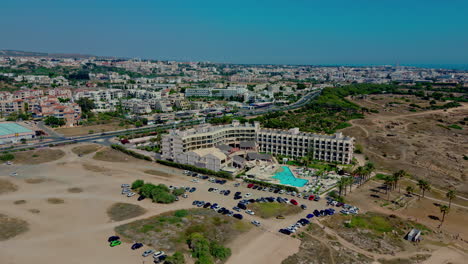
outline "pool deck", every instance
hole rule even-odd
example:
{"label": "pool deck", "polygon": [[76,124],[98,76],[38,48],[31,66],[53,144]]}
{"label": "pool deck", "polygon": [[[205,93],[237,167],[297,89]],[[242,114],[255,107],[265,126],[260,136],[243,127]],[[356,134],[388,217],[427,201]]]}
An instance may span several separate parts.
{"label": "pool deck", "polygon": [[307,180],[303,177],[298,175],[294,170],[301,167],[292,166],[290,165],[274,164],[269,164],[271,165],[263,166],[257,166],[253,168],[247,172],[247,175],[251,175],[255,177],[256,179],[276,184],[295,187],[299,189],[300,191],[304,189],[307,185],[307,183],[302,186],[303,187],[294,186],[286,184],[281,184],[279,179],[277,179],[271,178],[276,175],[275,174],[281,170],[283,166],[288,167],[295,178]]}

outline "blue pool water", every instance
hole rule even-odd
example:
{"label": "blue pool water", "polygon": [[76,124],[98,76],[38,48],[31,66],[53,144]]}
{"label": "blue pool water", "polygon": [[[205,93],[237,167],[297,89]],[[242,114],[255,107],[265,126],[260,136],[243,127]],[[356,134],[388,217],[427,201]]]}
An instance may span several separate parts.
{"label": "blue pool water", "polygon": [[283,171],[275,173],[275,174],[272,178],[280,180],[280,184],[288,185],[296,187],[303,187],[306,183],[307,185],[308,180],[296,178],[291,171],[288,166],[282,166],[283,170]]}

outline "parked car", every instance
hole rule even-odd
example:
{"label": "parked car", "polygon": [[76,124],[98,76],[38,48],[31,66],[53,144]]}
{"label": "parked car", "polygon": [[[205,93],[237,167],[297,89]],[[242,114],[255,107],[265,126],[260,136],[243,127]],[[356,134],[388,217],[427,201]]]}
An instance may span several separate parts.
{"label": "parked car", "polygon": [[314,215],[313,214],[309,214],[305,217],[309,219],[314,217]]}
{"label": "parked car", "polygon": [[192,193],[196,191],[196,189],[197,188],[193,187],[188,191]]}
{"label": "parked car", "polygon": [[108,241],[109,243],[115,241],[119,240],[121,238],[118,236],[112,236],[108,238]]}
{"label": "parked car", "polygon": [[117,240],[114,240],[116,241],[112,241],[110,244],[110,247],[114,247],[120,245],[121,245],[121,241]]}
{"label": "parked car", "polygon": [[245,212],[250,215],[254,215],[255,213],[254,212],[250,210],[246,210]]}
{"label": "parked car", "polygon": [[134,243],[131,247],[132,250],[135,250],[140,248],[144,246],[143,245],[142,243]]}
{"label": "parked car", "polygon": [[153,258],[155,258],[155,259],[159,257],[160,256],[165,255],[165,252],[163,251],[158,251],[153,254]]}
{"label": "parked car", "polygon": [[233,206],[233,210],[238,211],[236,212],[240,212],[241,209],[239,207],[235,206],[234,208]]}
{"label": "parked car", "polygon": [[245,204],[243,203],[238,203],[237,207],[239,207],[241,209],[246,210],[247,208]]}
{"label": "parked car", "polygon": [[299,207],[301,207],[301,209],[306,210],[307,208],[307,206],[303,204]]}
{"label": "parked car", "polygon": [[142,195],[140,195],[137,200],[140,201],[144,200],[146,197]]}
{"label": "parked car", "polygon": [[254,219],[251,223],[256,226],[258,226],[256,227],[260,226],[260,222],[255,220]]}
{"label": "parked car", "polygon": [[188,198],[188,195],[184,193],[182,196],[184,198]]}
{"label": "parked car", "polygon": [[212,203],[208,202],[204,204],[203,207],[203,208],[207,208],[211,206],[211,204]]}
{"label": "parked car", "polygon": [[247,185],[247,188],[251,188],[255,185],[251,183]]}
{"label": "parked car", "polygon": [[298,202],[296,200],[292,199],[291,198],[290,203],[294,205],[298,205]]}
{"label": "parked car", "polygon": [[247,193],[243,196],[246,198],[250,197],[252,194],[251,193]]}
{"label": "parked car", "polygon": [[286,229],[280,229],[279,232],[284,234],[289,235],[292,233],[290,230]]}
{"label": "parked car", "polygon": [[155,251],[153,250],[147,250],[143,252],[142,256],[145,257],[149,256],[150,255]]}
{"label": "parked car", "polygon": [[137,194],[133,192],[131,192],[127,194],[127,197],[131,197]]}
{"label": "parked car", "polygon": [[285,217],[281,215],[279,215],[275,218],[278,219],[285,219]]}
{"label": "parked car", "polygon": [[234,214],[233,217],[237,219],[242,220],[243,218],[244,217],[240,214]]}
{"label": "parked car", "polygon": [[311,201],[314,200],[315,196],[314,195],[310,195],[308,199],[309,200]]}
{"label": "parked car", "polygon": [[121,188],[130,188],[130,185],[128,184],[123,184],[122,183]]}

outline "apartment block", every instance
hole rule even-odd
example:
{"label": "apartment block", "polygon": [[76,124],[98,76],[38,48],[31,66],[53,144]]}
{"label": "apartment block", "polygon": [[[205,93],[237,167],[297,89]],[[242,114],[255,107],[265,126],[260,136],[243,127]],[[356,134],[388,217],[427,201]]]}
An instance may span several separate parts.
{"label": "apartment block", "polygon": [[200,149],[214,148],[220,145],[227,145],[238,148],[241,146],[241,142],[254,141],[258,146],[259,151],[279,155],[283,155],[297,158],[305,156],[312,152],[314,159],[345,164],[349,164],[352,159],[354,148],[354,138],[343,136],[340,132],[333,135],[323,135],[310,133],[300,132],[298,128],[287,130],[271,129],[261,128],[259,122],[241,124],[236,120],[232,124],[219,126],[206,125],[184,131],[178,130],[172,130],[162,138],[162,156],[164,159],[173,160],[177,162],[185,162],[180,157],[184,153]]}

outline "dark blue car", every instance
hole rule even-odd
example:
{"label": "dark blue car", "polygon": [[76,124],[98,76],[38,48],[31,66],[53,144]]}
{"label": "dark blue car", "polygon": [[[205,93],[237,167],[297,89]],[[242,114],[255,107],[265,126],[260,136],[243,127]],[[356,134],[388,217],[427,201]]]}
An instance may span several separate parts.
{"label": "dark blue car", "polygon": [[118,236],[112,236],[108,238],[108,242],[111,242],[119,240],[121,238]]}
{"label": "dark blue car", "polygon": [[134,243],[131,247],[132,250],[135,250],[144,246],[143,245],[142,243]]}

